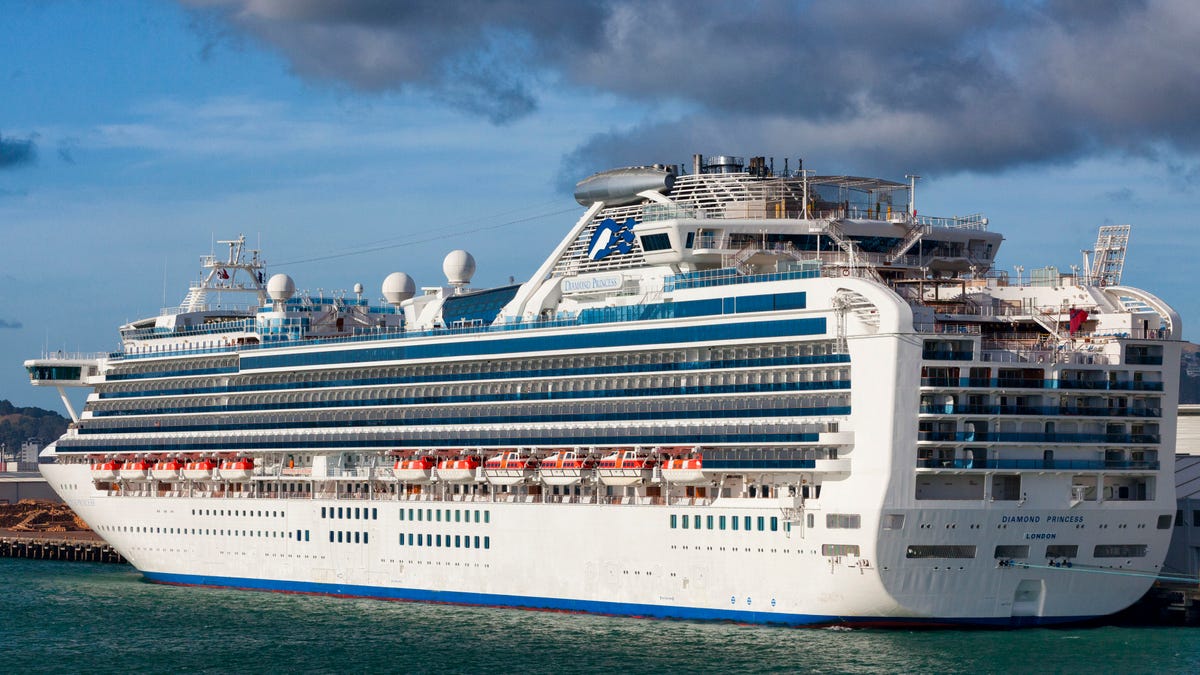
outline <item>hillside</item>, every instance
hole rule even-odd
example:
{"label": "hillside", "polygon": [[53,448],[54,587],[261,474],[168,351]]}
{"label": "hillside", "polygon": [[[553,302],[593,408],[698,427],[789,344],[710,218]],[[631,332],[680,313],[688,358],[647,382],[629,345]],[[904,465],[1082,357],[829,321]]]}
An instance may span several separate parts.
{"label": "hillside", "polygon": [[64,434],[69,420],[55,412],[34,407],[16,407],[6,400],[0,400],[0,441],[11,455],[20,449],[23,443],[29,439],[40,439],[44,445]]}

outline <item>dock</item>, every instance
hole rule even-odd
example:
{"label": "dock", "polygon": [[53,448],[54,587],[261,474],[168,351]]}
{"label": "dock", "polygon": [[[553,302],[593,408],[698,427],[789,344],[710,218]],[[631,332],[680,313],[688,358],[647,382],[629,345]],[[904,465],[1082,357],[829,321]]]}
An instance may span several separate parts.
{"label": "dock", "polygon": [[0,558],[15,558],[85,562],[126,563],[125,559],[110,545],[92,532],[65,532],[51,533],[41,532],[35,533],[0,530]]}

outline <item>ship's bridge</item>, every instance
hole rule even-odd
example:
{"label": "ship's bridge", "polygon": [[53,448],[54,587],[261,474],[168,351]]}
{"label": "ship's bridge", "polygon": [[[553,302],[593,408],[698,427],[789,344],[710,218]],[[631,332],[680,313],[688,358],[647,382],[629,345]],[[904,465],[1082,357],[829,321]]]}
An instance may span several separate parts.
{"label": "ship's bridge", "polygon": [[56,386],[63,402],[73,421],[78,421],[78,417],[65,392],[63,387],[90,387],[93,379],[100,376],[101,364],[106,357],[104,353],[96,354],[70,354],[61,352],[44,355],[40,358],[25,361],[24,364],[33,386]]}

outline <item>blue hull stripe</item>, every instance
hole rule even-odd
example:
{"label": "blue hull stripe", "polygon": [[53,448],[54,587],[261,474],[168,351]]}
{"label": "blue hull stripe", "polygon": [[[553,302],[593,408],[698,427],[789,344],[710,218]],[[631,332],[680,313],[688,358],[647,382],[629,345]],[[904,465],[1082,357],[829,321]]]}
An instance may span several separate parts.
{"label": "blue hull stripe", "polygon": [[1082,622],[1096,617],[1086,616],[1064,617],[940,618],[906,617],[869,617],[801,614],[693,607],[684,607],[560,598],[477,593],[264,579],[147,572],[142,572],[147,579],[157,583],[338,596],[465,605],[488,606],[672,619],[729,621],[743,623],[803,626],[841,624],[865,626],[935,626],[970,625],[1004,627],[1031,626]]}
{"label": "blue hull stripe", "polygon": [[[698,342],[765,337],[787,337],[826,334],[826,318],[804,318],[772,321],[731,322],[706,325],[635,330],[629,329],[593,333],[561,332],[546,336],[485,340],[464,339],[456,342],[282,354],[257,356],[243,355],[240,362],[242,371],[267,368],[352,364],[374,361],[401,361],[413,359],[500,355],[522,352],[536,352]],[[283,344],[270,346],[293,346]]]}

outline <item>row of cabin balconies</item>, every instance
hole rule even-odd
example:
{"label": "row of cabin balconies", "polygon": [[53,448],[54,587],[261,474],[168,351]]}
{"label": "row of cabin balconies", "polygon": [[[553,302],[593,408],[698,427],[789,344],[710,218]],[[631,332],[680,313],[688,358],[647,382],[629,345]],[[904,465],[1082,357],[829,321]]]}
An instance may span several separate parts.
{"label": "row of cabin balconies", "polygon": [[1052,405],[1047,406],[986,404],[982,405],[960,404],[921,405],[919,412],[925,415],[1022,415],[1045,416],[1084,416],[1158,418],[1162,415],[1161,407],[1128,407],[1074,406]]}
{"label": "row of cabin balconies", "polygon": [[922,377],[920,383],[922,387],[958,388],[1025,389],[1094,390],[1099,391],[1163,391],[1163,381],[1129,381],[1017,378],[935,377]]}
{"label": "row of cabin balconies", "polygon": [[1043,449],[1041,457],[1030,457],[1028,448],[1008,450],[976,448],[925,448],[918,450],[917,469],[987,470],[999,469],[1048,470],[1135,471],[1157,471],[1160,467],[1157,450],[1132,450],[1106,449],[1098,451],[1079,451],[1066,453],[1052,449]]}
{"label": "row of cabin balconies", "polygon": [[1030,443],[1043,444],[1047,443],[1130,444],[1156,444],[1161,442],[1161,436],[1157,433],[1088,433],[1022,432],[954,431],[920,431],[918,435],[917,442],[985,442]]}
{"label": "row of cabin balconies", "polygon": [[1087,460],[1031,459],[993,459],[956,458],[947,460],[931,459],[920,459],[917,463],[917,469],[994,470],[998,469],[1007,470],[1070,471],[1084,470],[1099,471],[1125,470],[1130,471],[1157,471],[1160,467],[1159,461],[1141,461]]}

